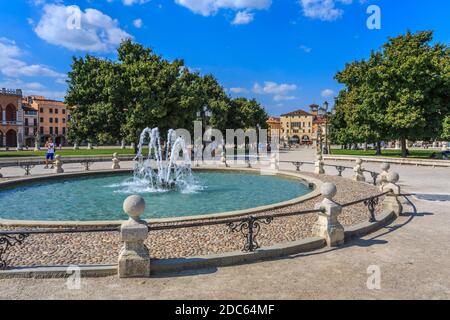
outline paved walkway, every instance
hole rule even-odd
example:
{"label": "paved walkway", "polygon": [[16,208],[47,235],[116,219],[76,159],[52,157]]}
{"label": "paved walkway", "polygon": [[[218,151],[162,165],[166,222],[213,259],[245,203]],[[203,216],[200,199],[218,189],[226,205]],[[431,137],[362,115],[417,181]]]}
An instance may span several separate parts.
{"label": "paved walkway", "polygon": [[[450,299],[450,218],[449,201],[430,201],[413,199],[415,207],[407,207],[408,216],[399,218],[394,224],[366,237],[349,243],[344,247],[333,250],[324,249],[321,253],[317,252],[279,260],[247,265],[182,273],[168,276],[148,279],[119,280],[115,277],[92,279],[81,279],[81,290],[68,290],[64,279],[26,279],[0,280],[0,298],[69,298],[84,299],[103,298],[126,299],[319,299],[327,298],[334,299],[408,299]],[[400,173],[405,192],[418,192],[426,194],[450,193],[450,170],[421,167],[405,167],[393,166],[392,169]],[[381,290],[369,290],[366,284],[368,277],[367,269],[371,266],[379,266],[381,274]],[[280,157],[288,160],[312,158],[311,154],[299,152],[291,152]],[[429,199],[437,199],[431,195]]]}

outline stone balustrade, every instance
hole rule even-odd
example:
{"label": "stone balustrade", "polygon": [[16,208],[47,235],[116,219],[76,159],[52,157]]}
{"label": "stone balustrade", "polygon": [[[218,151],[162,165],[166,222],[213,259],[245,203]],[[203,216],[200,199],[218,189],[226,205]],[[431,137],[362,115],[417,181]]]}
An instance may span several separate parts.
{"label": "stone balustrade", "polygon": [[342,213],[342,206],[334,201],[333,199],[337,192],[336,184],[330,183],[324,183],[321,187],[321,192],[324,197],[324,200],[316,205],[316,209],[320,209],[323,211],[318,214],[318,219],[314,228],[315,235],[320,237],[325,238],[326,242],[329,247],[335,247],[343,244],[345,239],[344,228],[338,220],[338,216]]}
{"label": "stone balustrade", "polygon": [[150,277],[150,256],[148,248],[144,244],[149,232],[148,225],[146,221],[139,219],[145,210],[145,201],[142,197],[135,195],[129,197],[124,201],[123,208],[124,212],[129,216],[129,220],[121,224],[120,235],[121,241],[124,243],[119,255],[118,264],[118,274],[120,278]]}
{"label": "stone balustrade", "polygon": [[112,165],[112,169],[115,170],[120,169],[120,161],[117,156],[117,153],[115,153],[113,154]]}

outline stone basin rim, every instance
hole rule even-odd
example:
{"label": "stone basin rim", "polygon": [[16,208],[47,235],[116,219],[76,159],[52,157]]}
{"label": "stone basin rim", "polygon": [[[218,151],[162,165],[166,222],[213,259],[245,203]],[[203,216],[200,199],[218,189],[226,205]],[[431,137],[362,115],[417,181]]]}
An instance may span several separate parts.
{"label": "stone basin rim", "polygon": [[[278,209],[293,205],[319,197],[321,195],[320,188],[323,183],[321,180],[295,172],[283,171],[279,170],[273,175],[283,177],[296,178],[313,187],[311,191],[305,195],[281,202],[247,209],[200,215],[194,215],[182,217],[146,219],[149,224],[164,224],[209,221],[207,220],[234,218],[259,213],[270,210]],[[22,220],[0,219],[0,227],[25,227],[29,228],[46,227],[52,228],[79,227],[111,227],[120,226],[125,220],[85,221],[56,221],[34,220]],[[119,174],[122,173],[132,173],[133,169],[110,169],[108,170],[96,170],[80,172],[74,172],[59,174],[42,175],[30,177],[19,178],[0,182],[0,190],[7,188],[18,186],[32,182],[36,182],[52,180],[61,180],[67,178],[76,178],[89,176]],[[202,167],[193,167],[192,171],[216,171],[257,173],[262,171],[263,169],[236,167],[223,168],[204,166]]]}

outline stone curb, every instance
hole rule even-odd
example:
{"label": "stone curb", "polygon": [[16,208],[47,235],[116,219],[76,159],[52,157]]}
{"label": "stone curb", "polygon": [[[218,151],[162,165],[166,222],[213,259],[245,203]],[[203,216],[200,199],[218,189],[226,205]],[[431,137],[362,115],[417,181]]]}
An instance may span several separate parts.
{"label": "stone curb", "polygon": [[[314,251],[325,247],[326,243],[325,238],[314,237],[258,249],[255,253],[234,252],[186,258],[151,260],[151,275],[158,274],[173,273],[188,270],[223,267],[252,263],[280,258],[302,253]],[[40,267],[18,268],[4,271],[0,271],[0,279],[9,278],[63,278],[69,276],[66,271],[68,266],[51,266],[49,267]],[[395,214],[392,212],[388,213],[383,213],[378,216],[378,221],[373,223],[366,222],[345,228],[345,240],[346,242],[354,238],[364,236],[380,229],[395,220]],[[81,277],[100,277],[117,275],[117,265],[84,265],[80,267]]]}

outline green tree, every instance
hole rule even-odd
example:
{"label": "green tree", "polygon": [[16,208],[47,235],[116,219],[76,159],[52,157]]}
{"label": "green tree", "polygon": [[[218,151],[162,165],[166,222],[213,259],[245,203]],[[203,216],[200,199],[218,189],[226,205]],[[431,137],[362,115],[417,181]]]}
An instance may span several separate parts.
{"label": "green tree", "polygon": [[447,46],[438,43],[431,46],[433,36],[432,32],[425,31],[414,34],[409,32],[405,35],[389,39],[380,52],[372,52],[370,59],[355,62],[346,65],[345,69],[336,75],[336,79],[347,87],[340,94],[336,102],[336,109],[338,120],[334,121],[337,127],[332,129],[334,137],[343,140],[349,139],[353,142],[378,142],[384,139],[400,139],[402,147],[402,154],[405,158],[407,154],[406,140],[428,140],[438,138],[442,131],[442,120],[449,112],[450,108],[449,104],[450,50]]}

